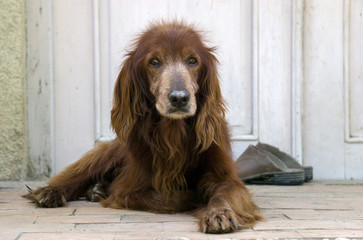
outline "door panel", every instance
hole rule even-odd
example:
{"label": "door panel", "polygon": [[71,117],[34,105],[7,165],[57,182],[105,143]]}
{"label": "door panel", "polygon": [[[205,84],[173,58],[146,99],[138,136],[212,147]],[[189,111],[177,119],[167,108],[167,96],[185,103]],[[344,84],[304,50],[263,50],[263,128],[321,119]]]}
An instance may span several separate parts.
{"label": "door panel", "polygon": [[[35,0],[27,2],[28,26],[28,80],[29,142],[30,162],[38,175],[60,172],[68,164],[75,161],[98,141],[104,141],[114,138],[110,125],[110,113],[114,83],[125,55],[132,41],[151,21],[159,19],[183,19],[202,29],[209,46],[218,46],[216,54],[220,63],[219,69],[222,91],[229,107],[227,118],[231,128],[233,143],[233,152],[235,159],[251,144],[261,141],[274,145],[291,154],[301,163],[313,166],[315,179],[363,179],[363,153],[363,102],[361,96],[363,89],[363,48],[362,21],[363,3],[359,0],[345,1],[333,0],[326,3],[319,0],[274,0],[243,1],[233,0],[170,1],[166,0],[105,1]],[[39,82],[39,78],[48,80]]]}
{"label": "door panel", "polygon": [[344,126],[343,81],[343,69],[342,65],[343,55],[343,1],[331,1],[328,7],[321,1],[307,1],[305,6],[304,19],[304,104],[303,139],[303,154],[304,162],[308,165],[312,165],[319,177],[324,179],[335,178],[341,179],[344,178],[344,143]]}
{"label": "door panel", "polygon": [[344,40],[345,59],[344,64],[345,76],[344,74],[345,102],[345,179],[362,179],[363,153],[363,103],[362,99],[363,89],[363,19],[363,2],[358,0],[345,1],[345,8],[344,27],[345,31]]}

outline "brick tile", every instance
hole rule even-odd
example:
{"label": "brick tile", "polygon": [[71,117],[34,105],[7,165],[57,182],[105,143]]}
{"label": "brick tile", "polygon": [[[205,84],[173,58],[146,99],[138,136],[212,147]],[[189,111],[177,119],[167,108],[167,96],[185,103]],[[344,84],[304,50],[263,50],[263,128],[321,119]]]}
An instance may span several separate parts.
{"label": "brick tile", "polygon": [[15,216],[0,216],[0,225],[3,224],[12,224],[23,223],[32,224],[36,221],[37,217],[38,216],[21,216],[17,215]]}
{"label": "brick tile", "polygon": [[281,209],[279,211],[286,216],[291,219],[296,220],[309,220],[307,219],[316,220],[327,220],[331,219],[331,220],[335,219],[346,220],[363,220],[363,212],[352,210],[315,210],[303,209],[305,210],[297,209],[289,209],[285,210]]}
{"label": "brick tile", "polygon": [[199,232],[197,222],[165,222],[164,224],[163,222],[164,230],[164,231],[169,232]]}
{"label": "brick tile", "polygon": [[324,219],[344,219],[359,220],[363,220],[363,211],[357,210],[316,210],[319,212],[319,216],[320,216]]}
{"label": "brick tile", "polygon": [[260,195],[256,196],[256,198],[266,199],[277,198],[285,198],[289,199],[294,198],[298,199],[305,198],[313,198],[320,199],[333,198],[337,197],[337,194],[335,193],[314,192],[307,192],[303,191],[299,192],[286,191],[284,192],[270,192],[264,193]]}
{"label": "brick tile", "polygon": [[283,211],[280,209],[262,209],[261,213],[265,218],[267,220],[275,220],[277,219],[284,220],[288,219],[286,215],[284,215]]}
{"label": "brick tile", "polygon": [[42,224],[29,224],[20,222],[16,224],[12,223],[0,224],[0,232],[9,232],[7,233],[16,232],[35,232],[33,233],[40,232],[72,232],[75,226],[74,224],[47,224],[46,227]]}
{"label": "brick tile", "polygon": [[[189,232],[149,232],[139,233],[131,232],[127,232],[125,233],[116,233],[114,240],[142,240],[149,239],[160,240],[158,239],[183,240],[195,239],[202,240],[208,240],[209,234],[207,234],[196,232],[191,233]],[[217,235],[220,236],[222,235]]]}
{"label": "brick tile", "polygon": [[327,220],[323,221],[319,220],[279,220],[269,221],[269,220],[258,224],[253,228],[256,230],[284,230],[305,229],[343,229],[342,225],[340,225],[337,221],[333,220]]}
{"label": "brick tile", "polygon": [[[263,195],[270,192],[285,192],[283,191],[288,189],[280,186],[268,185],[246,185],[249,190],[253,196],[256,196]],[[290,188],[289,188],[290,190],[292,189]]]}
{"label": "brick tile", "polygon": [[297,230],[297,232],[303,236],[305,238],[363,238],[363,231],[361,230],[343,230],[339,229],[341,230]]}
{"label": "brick tile", "polygon": [[330,201],[322,200],[316,200],[314,201],[310,199],[274,199],[269,201],[269,202],[273,208],[288,209],[334,209],[349,210],[354,208],[350,206],[347,203],[343,202]]}
{"label": "brick tile", "polygon": [[198,220],[194,217],[190,215],[186,214],[163,214],[143,215],[126,214],[122,216],[122,218],[121,222],[129,223],[136,222],[189,222],[193,222]]}
{"label": "brick tile", "polygon": [[58,215],[58,216],[62,215],[64,216],[72,214],[73,210],[75,209],[65,208],[32,208],[30,209],[5,209],[0,210],[0,216],[28,216],[28,215],[32,216],[36,216],[49,215],[47,214],[54,215]]}
{"label": "brick tile", "polygon": [[338,223],[342,225],[345,229],[353,229],[362,230],[363,232],[363,221],[361,220],[337,220]]}
{"label": "brick tile", "polygon": [[278,211],[289,219],[294,220],[307,220],[328,219],[324,217],[316,210],[306,209],[305,209],[281,209]]}
{"label": "brick tile", "polygon": [[[159,235],[162,235],[158,238],[168,239],[183,240],[195,239],[200,240],[208,240],[211,234],[206,234],[199,232],[165,232]],[[224,235],[219,235],[220,237],[219,239],[223,238],[224,240]]]}
{"label": "brick tile", "polygon": [[363,192],[360,196],[360,199],[356,199],[354,200],[350,199],[348,205],[355,209],[359,210],[363,210],[362,201]]}
{"label": "brick tile", "polygon": [[270,205],[269,201],[264,198],[255,197],[254,200],[257,205],[262,209],[269,209],[273,208],[271,204]]}
{"label": "brick tile", "polygon": [[114,239],[115,240],[136,240],[157,239],[162,239],[163,237],[163,233],[161,232],[140,232],[142,233],[134,232],[123,232],[121,233],[116,233]]}
{"label": "brick tile", "polygon": [[5,191],[0,191],[0,200],[15,200],[24,199],[20,196],[22,195],[26,193],[26,192],[21,193],[9,190]]}
{"label": "brick tile", "polygon": [[16,240],[17,238],[20,234],[21,233],[13,232],[8,233],[4,232],[5,233],[0,232],[0,239],[3,240]]}
{"label": "brick tile", "polygon": [[296,238],[294,239],[300,238],[303,236],[302,235],[294,231],[240,231],[236,233],[235,233],[219,235],[208,235],[208,239],[215,240],[226,239],[230,240],[241,239],[281,239],[285,238],[290,239]]}
{"label": "brick tile", "polygon": [[126,224],[77,224],[75,228],[75,232],[162,232],[163,230],[163,224],[161,223],[130,223]]}
{"label": "brick tile", "polygon": [[55,224],[74,223],[74,224],[81,223],[119,223],[121,215],[78,215],[64,216],[54,215],[51,215],[47,216],[42,216],[38,217],[35,223],[36,224]]}
{"label": "brick tile", "polygon": [[215,239],[210,237],[214,235],[209,234],[205,234],[200,232],[160,232],[156,233],[152,232],[148,233],[141,233],[127,232],[125,233],[116,233],[114,240],[139,240],[152,239],[157,240],[161,239],[176,240],[189,240],[194,239],[198,240],[219,239],[231,239],[225,235],[227,234],[225,234],[221,235],[217,234]]}
{"label": "brick tile", "polygon": [[114,240],[138,240],[153,239],[155,240],[160,239],[181,240],[197,239],[200,240],[209,240],[208,235],[210,234],[205,234],[197,232],[189,233],[191,232],[145,232],[141,233],[131,232],[128,232],[124,233],[116,233]]}
{"label": "brick tile", "polygon": [[32,203],[25,201],[0,201],[0,210],[15,209],[22,209],[29,208],[34,209],[35,207],[36,206]]}
{"label": "brick tile", "polygon": [[77,208],[75,214],[78,215],[87,215],[106,214],[118,214],[116,215],[123,214],[144,215],[155,215],[152,213],[140,211],[129,210],[123,209],[119,209],[105,208],[99,205],[98,207],[93,207],[91,208],[83,206]]}
{"label": "brick tile", "polygon": [[17,240],[113,240],[115,234],[111,233],[95,233],[91,234],[87,233],[25,233]]}

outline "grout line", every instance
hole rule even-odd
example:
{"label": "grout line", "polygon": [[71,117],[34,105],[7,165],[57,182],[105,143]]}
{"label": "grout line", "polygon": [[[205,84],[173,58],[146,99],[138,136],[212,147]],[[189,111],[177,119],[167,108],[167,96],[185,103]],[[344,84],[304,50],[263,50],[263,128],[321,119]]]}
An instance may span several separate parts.
{"label": "grout line", "polygon": [[20,239],[20,238],[23,234],[23,232],[20,232],[16,238],[14,239],[16,240]]}
{"label": "grout line", "polygon": [[78,209],[74,209],[73,212],[68,216],[75,216],[75,214],[77,210]]}

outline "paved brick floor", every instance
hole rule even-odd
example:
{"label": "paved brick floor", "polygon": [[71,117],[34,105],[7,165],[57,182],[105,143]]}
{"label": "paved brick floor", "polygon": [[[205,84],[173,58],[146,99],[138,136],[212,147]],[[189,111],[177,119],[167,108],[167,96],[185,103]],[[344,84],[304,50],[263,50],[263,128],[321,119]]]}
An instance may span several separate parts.
{"label": "paved brick floor", "polygon": [[[0,182],[0,240],[22,240],[85,239],[89,240],[96,239],[112,240],[131,239],[153,239],[157,240],[176,239],[182,240],[193,239],[270,239],[274,238],[293,239],[303,238],[316,239],[328,238],[332,239],[341,238],[348,238],[363,239],[363,181],[314,181],[300,186],[248,186],[253,194],[255,200],[261,208],[266,220],[260,223],[253,229],[241,231],[233,234],[215,235],[199,233],[196,226],[196,219],[186,214],[180,214],[168,215],[134,211],[120,210],[102,208],[98,203],[79,201],[69,203],[66,207],[54,209],[46,209],[36,208],[25,199],[21,198],[19,194],[26,193],[24,182]],[[26,182],[30,186],[35,187],[43,184],[38,182]]]}

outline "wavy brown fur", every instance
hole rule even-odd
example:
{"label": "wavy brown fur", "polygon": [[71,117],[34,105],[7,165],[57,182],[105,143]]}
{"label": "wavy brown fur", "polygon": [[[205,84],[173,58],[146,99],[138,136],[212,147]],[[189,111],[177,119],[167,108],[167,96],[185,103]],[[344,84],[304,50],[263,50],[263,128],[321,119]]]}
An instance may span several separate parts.
{"label": "wavy brown fur", "polygon": [[[98,144],[95,148],[87,153],[79,160],[49,180],[48,186],[31,191],[25,196],[43,207],[56,207],[64,205],[68,201],[84,196],[91,200],[103,198],[102,205],[106,207],[136,209],[157,212],[193,211],[194,215],[200,219],[199,227],[202,232],[217,233],[232,232],[242,228],[252,227],[262,218],[247,189],[237,176],[231,154],[230,142],[225,115],[225,105],[221,95],[217,71],[217,60],[213,53],[214,49],[206,46],[202,41],[201,35],[194,27],[176,22],[169,23],[162,22],[151,25],[137,40],[134,45],[134,50],[130,51],[115,84],[113,105],[111,113],[111,124],[118,138],[111,142]],[[189,92],[191,97],[183,112],[169,113],[171,106],[166,95],[176,86]],[[162,64],[150,66],[150,58],[157,57]],[[189,64],[190,57],[195,59],[197,64]]]}

